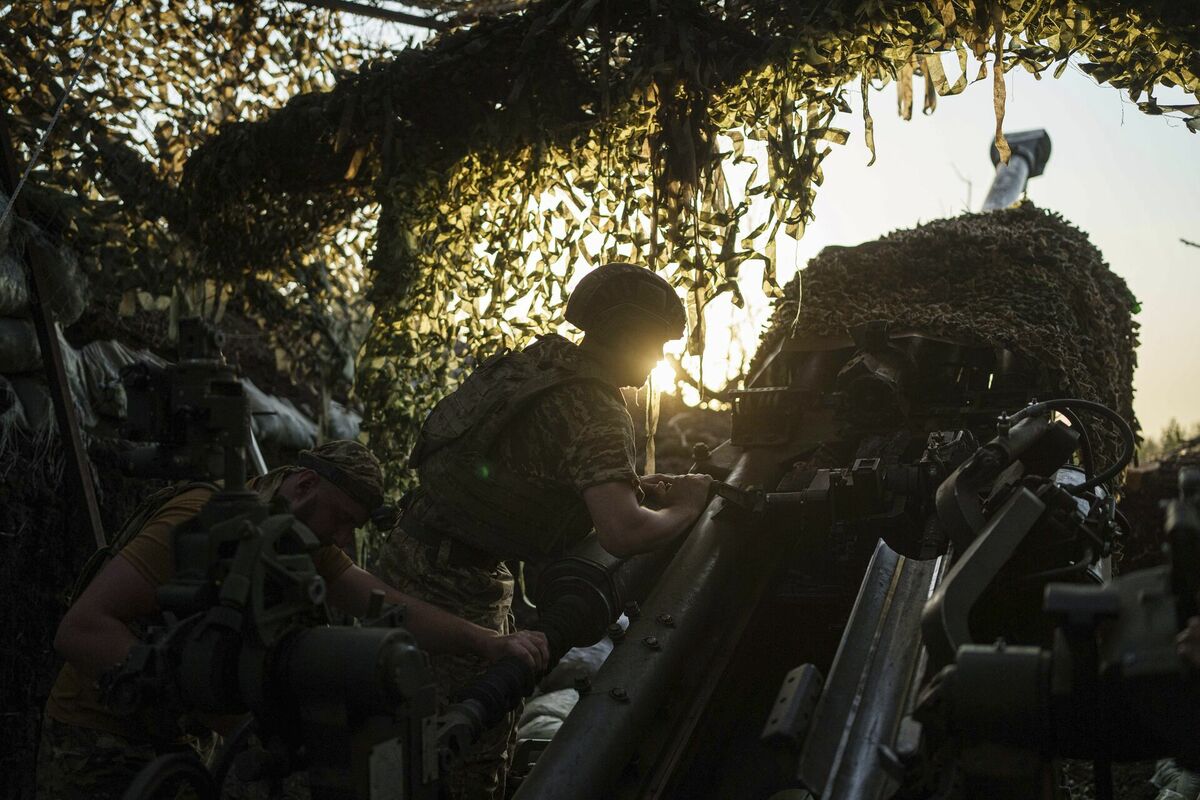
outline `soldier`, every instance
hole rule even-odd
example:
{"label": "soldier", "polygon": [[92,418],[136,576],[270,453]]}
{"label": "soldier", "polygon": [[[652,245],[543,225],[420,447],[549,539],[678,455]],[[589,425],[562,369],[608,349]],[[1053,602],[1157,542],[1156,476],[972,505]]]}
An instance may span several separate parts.
{"label": "soldier", "polygon": [[[420,486],[405,498],[403,513],[380,555],[381,575],[400,588],[501,634],[512,630],[513,578],[503,561],[517,559],[536,564],[557,558],[594,529],[601,545],[615,556],[628,556],[662,547],[688,529],[705,507],[711,478],[702,475],[637,477],[634,430],[619,387],[643,385],[667,342],[683,335],[685,312],[671,285],[649,270],[626,264],[608,264],[584,277],[569,299],[565,318],[586,333],[579,346],[558,335],[543,336],[523,351],[501,354],[484,361],[459,389],[441,401],[426,420],[409,463],[418,470]],[[503,798],[507,755],[514,729],[513,720],[492,730],[449,778],[450,793],[456,798]],[[482,669],[482,661],[471,657],[441,656],[433,658],[434,673],[443,694],[467,683]],[[660,511],[640,506],[642,489],[659,495]]]}
{"label": "soldier", "polygon": [[[38,795],[45,798],[120,798],[139,770],[160,753],[196,744],[181,737],[178,731],[150,731],[140,722],[115,715],[100,700],[96,678],[124,660],[137,639],[136,632],[157,617],[156,589],[168,581],[173,571],[170,530],[196,515],[216,490],[216,486],[190,483],[160,506],[135,515],[136,535],[91,580],[63,618],[55,638],[55,648],[66,660],[48,698],[37,765]],[[434,606],[400,593],[358,566],[343,551],[356,530],[382,502],[382,473],[375,455],[356,441],[337,441],[301,453],[298,466],[281,467],[249,484],[266,502],[278,496],[287,500],[292,514],[312,531],[322,545],[313,556],[318,572],[327,584],[330,605],[358,617],[366,612],[372,590],[384,590],[387,601],[407,606],[406,625],[422,647],[435,651],[472,655],[486,662],[514,654],[536,668],[543,668],[549,656],[544,635],[529,633],[503,635],[451,615]],[[226,732],[232,720],[204,720],[206,724]]]}

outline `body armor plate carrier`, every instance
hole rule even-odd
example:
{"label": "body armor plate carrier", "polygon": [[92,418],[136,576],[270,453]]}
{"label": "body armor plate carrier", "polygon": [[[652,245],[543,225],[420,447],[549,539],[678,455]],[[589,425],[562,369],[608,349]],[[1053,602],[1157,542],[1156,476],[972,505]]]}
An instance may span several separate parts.
{"label": "body armor plate carrier", "polygon": [[440,532],[499,557],[539,562],[562,551],[586,535],[593,525],[581,496],[567,480],[547,488],[540,478],[537,483],[496,459],[496,445],[500,436],[550,390],[575,382],[591,382],[622,400],[620,391],[584,358],[561,358],[570,343],[559,336],[544,336],[523,351],[503,352],[484,361],[457,390],[440,401],[427,418],[409,460],[409,467],[418,469],[421,484],[413,499],[413,506],[432,507],[435,516],[452,524],[455,530]]}

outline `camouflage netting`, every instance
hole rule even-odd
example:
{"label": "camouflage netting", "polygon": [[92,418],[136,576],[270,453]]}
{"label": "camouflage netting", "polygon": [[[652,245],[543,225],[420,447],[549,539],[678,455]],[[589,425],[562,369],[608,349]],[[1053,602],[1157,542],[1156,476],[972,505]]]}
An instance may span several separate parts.
{"label": "camouflage netting", "polygon": [[[1088,237],[1058,215],[1025,203],[1011,209],[938,220],[852,247],[827,247],[789,284],[777,306],[750,374],[789,330],[801,334],[846,335],[853,326],[884,319],[899,328],[915,328],[963,341],[1004,347],[1044,365],[1051,379],[1071,396],[1101,402],[1137,425],[1132,406],[1137,339],[1136,301],[1123,279],[1112,272]],[[1111,463],[1119,453],[1119,439],[1109,425],[1097,421],[1102,440],[1096,447],[1099,463]]]}
{"label": "camouflage netting", "polygon": [[[175,275],[206,274],[236,299],[250,298],[298,378],[331,380],[346,348],[361,341],[365,313],[358,273],[343,268],[364,253],[364,240],[345,241],[347,232],[377,229],[365,282],[375,313],[356,385],[370,412],[371,442],[398,461],[427,408],[456,381],[465,358],[526,341],[560,322],[561,297],[573,274],[591,264],[623,258],[651,264],[688,295],[692,352],[703,346],[703,309],[718,293],[733,292],[741,264],[761,260],[772,292],[777,239],[803,234],[830,147],[847,140],[837,116],[861,112],[873,147],[868,101],[873,91],[893,83],[904,117],[986,77],[1001,124],[1006,69],[1060,75],[1072,58],[1100,81],[1124,88],[1149,113],[1179,112],[1200,127],[1200,109],[1159,105],[1152,95],[1158,85],[1200,90],[1200,29],[1187,4],[1140,0],[947,0],[788,2],[777,0],[544,0],[514,4],[430,2],[421,6],[456,16],[459,24],[423,46],[362,64],[360,50],[323,30],[311,12],[291,23],[280,3],[241,3],[232,25],[227,3],[130,4],[122,23],[153,40],[178,13],[185,52],[211,45],[187,38],[216,25],[239,58],[220,58],[213,108],[190,81],[181,122],[140,136],[128,103],[110,102],[112,86],[84,83],[94,104],[74,107],[70,141],[41,177],[52,183],[87,166],[86,201],[73,197],[79,234],[128,226],[138,246],[138,270],[160,257]],[[264,113],[270,86],[250,65],[265,52],[268,77],[279,81],[282,46],[258,32],[274,26],[287,31],[311,54],[315,34],[340,74],[331,91],[303,91],[274,113]],[[11,96],[36,133],[54,91],[19,79]],[[136,95],[171,122],[164,77],[155,76]],[[34,56],[29,40],[17,39],[0,51],[14,62]],[[77,18],[59,1],[51,17],[79,38]],[[729,186],[725,164],[751,164],[746,185]],[[172,54],[162,65],[195,76],[195,61]],[[226,93],[234,79],[244,79],[249,103],[241,114],[242,91]],[[752,202],[766,203],[767,220],[749,223]],[[306,78],[316,84],[328,78],[308,58]],[[984,67],[966,75],[968,52]]]}
{"label": "camouflage netting", "polygon": [[[1159,85],[1200,92],[1200,26],[1192,3],[1151,0],[830,0],[818,3],[789,0],[418,0],[416,4],[455,22],[423,47],[390,52],[358,37],[337,15],[282,0],[47,0],[0,4],[0,94],[22,163],[57,119],[25,190],[43,230],[76,255],[94,300],[67,336],[76,348],[113,335],[156,349],[181,313],[236,321],[235,335],[273,386],[300,383],[325,399],[356,387],[370,414],[370,439],[386,462],[398,463],[422,414],[461,377],[467,359],[556,326],[566,285],[583,266],[621,258],[649,263],[688,295],[692,350],[703,346],[703,308],[717,294],[734,291],[741,264],[760,259],[773,292],[776,240],[804,232],[829,148],[847,139],[837,115],[860,112],[873,151],[869,99],[891,84],[905,118],[981,80],[993,94],[1000,127],[1006,69],[1060,75],[1072,59],[1101,82],[1124,89],[1148,113],[1177,113],[1200,129],[1200,105],[1161,107],[1153,96]],[[0,502],[36,511],[0,528],[6,566],[19,577],[8,589],[41,598],[15,657],[48,662],[63,573],[38,573],[42,557],[61,570],[71,549],[58,517],[56,476],[18,458]],[[42,685],[34,681],[1,735],[18,762],[29,754]],[[749,164],[747,184],[729,186],[725,166]],[[770,213],[762,224],[749,224],[751,202],[765,203]],[[965,74],[968,52],[980,59],[981,72]],[[0,679],[27,682],[27,667]],[[80,79],[59,110],[69,78]],[[0,772],[28,781],[5,762]]]}

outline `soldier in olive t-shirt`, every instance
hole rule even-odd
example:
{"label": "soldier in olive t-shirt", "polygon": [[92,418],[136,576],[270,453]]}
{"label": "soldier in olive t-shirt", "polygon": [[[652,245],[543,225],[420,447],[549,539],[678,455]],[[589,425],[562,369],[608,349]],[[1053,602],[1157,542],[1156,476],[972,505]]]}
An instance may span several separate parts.
{"label": "soldier in olive t-shirt", "polygon": [[[156,589],[172,578],[173,566],[171,531],[179,524],[194,517],[213,494],[213,488],[195,488],[174,496],[143,523],[134,538],[95,576],[65,616],[56,636],[55,648],[67,659],[47,702],[37,766],[38,796],[57,798],[120,798],[139,771],[159,754],[189,745],[178,730],[155,730],[140,719],[117,716],[100,701],[96,678],[126,656],[145,626],[157,619]],[[310,529],[322,545],[312,554],[318,573],[325,579],[330,603],[345,612],[362,616],[373,591],[382,591],[388,602],[408,606],[407,626],[424,648],[478,654],[487,660],[516,655],[535,668],[545,664],[545,638],[540,634],[524,633],[503,637],[402,593],[357,566],[341,549],[382,501],[382,471],[373,454],[358,442],[340,440],[300,453],[300,466],[280,468],[250,483],[266,502],[278,496],[287,500],[292,514]],[[208,718],[182,721],[187,729],[228,731],[237,720]]]}

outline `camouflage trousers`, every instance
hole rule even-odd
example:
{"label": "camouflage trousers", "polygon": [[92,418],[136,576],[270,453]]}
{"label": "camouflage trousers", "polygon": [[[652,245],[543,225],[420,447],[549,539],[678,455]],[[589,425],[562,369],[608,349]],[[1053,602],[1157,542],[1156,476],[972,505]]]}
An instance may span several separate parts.
{"label": "camouflage trousers", "polygon": [[[492,569],[450,565],[445,548],[439,549],[418,541],[397,528],[383,546],[379,560],[380,577],[398,590],[430,603],[478,625],[503,634],[515,631],[511,610],[514,586],[512,574],[503,563]],[[506,776],[514,743],[519,709],[495,727],[489,730],[444,782],[455,800],[504,800]],[[486,666],[486,662],[475,656],[432,655],[431,664],[438,691],[439,704],[445,704],[455,690],[470,683]]]}
{"label": "camouflage trousers", "polygon": [[[165,751],[193,749],[202,760],[209,758],[212,744],[211,738],[162,748],[147,742],[136,742],[120,735],[69,724],[44,716],[36,768],[37,797],[41,800],[120,800],[141,769]],[[195,796],[188,789],[176,795],[181,800]]]}

